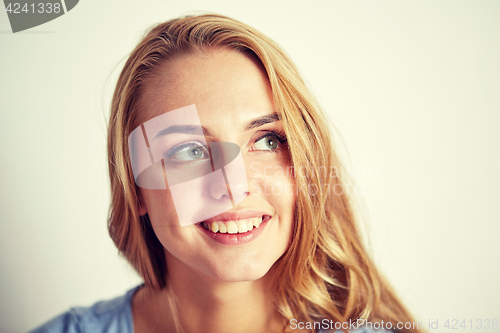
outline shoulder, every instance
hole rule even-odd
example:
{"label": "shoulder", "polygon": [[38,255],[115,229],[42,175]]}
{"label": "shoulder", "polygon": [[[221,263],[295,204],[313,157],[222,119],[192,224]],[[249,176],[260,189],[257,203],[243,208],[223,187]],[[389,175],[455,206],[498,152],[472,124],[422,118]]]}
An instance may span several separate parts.
{"label": "shoulder", "polygon": [[105,333],[133,333],[133,328],[131,306],[131,301],[134,294],[140,287],[140,285],[128,291],[125,295],[109,300],[98,302],[89,307],[74,307],[69,310],[30,332],[31,333],[84,333],[88,332]]}

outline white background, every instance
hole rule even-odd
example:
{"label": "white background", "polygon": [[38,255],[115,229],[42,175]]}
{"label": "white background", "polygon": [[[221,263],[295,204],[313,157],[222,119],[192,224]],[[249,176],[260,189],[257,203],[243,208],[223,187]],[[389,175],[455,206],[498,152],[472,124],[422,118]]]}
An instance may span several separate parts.
{"label": "white background", "polygon": [[[83,305],[120,295],[141,281],[119,255],[105,229],[109,201],[105,133],[110,96],[123,60],[151,25],[192,11],[209,11],[231,16],[260,30],[281,44],[300,68],[327,113],[339,129],[351,155],[351,161],[370,231],[374,258],[414,315],[427,326],[429,321],[439,320],[439,332],[454,332],[443,327],[445,319],[500,319],[500,240],[500,1],[339,1],[335,0],[199,1],[108,1],[82,0],[72,11],[53,21],[21,33],[12,34],[3,7],[0,12],[0,332],[24,332],[75,305]],[[458,332],[500,332],[500,329],[464,330]],[[361,172],[372,166],[372,175]]]}

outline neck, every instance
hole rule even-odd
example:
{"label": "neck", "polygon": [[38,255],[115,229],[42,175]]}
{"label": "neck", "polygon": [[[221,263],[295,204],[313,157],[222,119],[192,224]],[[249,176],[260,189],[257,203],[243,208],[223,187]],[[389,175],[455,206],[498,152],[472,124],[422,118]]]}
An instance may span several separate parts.
{"label": "neck", "polygon": [[[179,323],[185,333],[203,332],[208,333],[226,333],[282,332],[285,321],[277,311],[272,301],[270,288],[271,281],[269,273],[256,281],[232,282],[223,282],[209,277],[184,265],[178,265],[177,259],[169,254],[167,254],[169,273],[167,281],[170,290],[164,290],[151,295],[154,300],[149,304],[154,304],[154,309],[148,311],[154,318],[156,328],[161,327],[163,331],[176,332],[174,319],[178,318]],[[175,301],[171,303],[172,295]],[[176,305],[172,309],[172,303]]]}
{"label": "neck", "polygon": [[235,333],[240,332],[269,332],[269,328],[274,326],[281,319],[272,302],[269,286],[271,281],[268,274],[260,279],[254,281],[234,282],[225,282],[216,280],[183,265],[174,265],[175,258],[168,258],[169,266],[175,268],[169,272],[168,282],[172,289],[173,294],[178,298],[178,317],[186,333],[199,332]]}

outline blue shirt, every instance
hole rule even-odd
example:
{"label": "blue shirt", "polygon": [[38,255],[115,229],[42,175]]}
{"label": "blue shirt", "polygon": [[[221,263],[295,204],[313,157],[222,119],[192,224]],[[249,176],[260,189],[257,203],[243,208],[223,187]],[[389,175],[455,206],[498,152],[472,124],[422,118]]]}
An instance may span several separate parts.
{"label": "blue shirt", "polygon": [[[74,307],[62,314],[30,332],[31,333],[134,333],[131,305],[133,296],[141,286],[138,286],[128,291],[125,295],[110,300],[98,302],[89,307]],[[388,331],[374,331],[367,329],[361,329],[350,332],[355,333],[380,333]],[[318,333],[327,333],[331,331],[319,330]]]}
{"label": "blue shirt", "polygon": [[89,307],[74,307],[62,314],[30,332],[31,333],[85,333],[89,332],[96,333],[134,333],[133,326],[131,304],[134,293],[142,286],[138,286],[128,291],[125,295],[110,300],[98,302]]}

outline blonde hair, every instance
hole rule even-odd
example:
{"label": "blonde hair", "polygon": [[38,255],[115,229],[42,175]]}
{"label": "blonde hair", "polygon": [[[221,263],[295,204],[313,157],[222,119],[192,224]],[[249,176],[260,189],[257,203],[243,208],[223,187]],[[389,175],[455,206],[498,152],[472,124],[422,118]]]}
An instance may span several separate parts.
{"label": "blonde hair", "polygon": [[[143,278],[146,285],[159,289],[165,288],[167,271],[163,247],[155,235],[147,216],[138,216],[139,203],[129,157],[127,139],[140,117],[139,97],[144,83],[162,63],[173,57],[197,50],[225,47],[254,55],[259,59],[265,69],[272,89],[275,106],[286,132],[298,192],[295,212],[294,235],[289,249],[273,266],[276,279],[274,301],[278,310],[288,320],[293,318],[309,321],[325,318],[338,322],[360,319],[395,323],[414,321],[374,265],[362,242],[350,200],[346,191],[334,191],[343,188],[345,181],[337,173],[332,176],[330,169],[339,170],[341,166],[333,146],[332,134],[327,121],[318,104],[309,92],[294,64],[277,44],[256,30],[238,21],[219,15],[201,15],[176,19],[157,25],[148,32],[129,57],[120,75],[113,98],[108,131],[108,148],[112,198],[108,222],[110,235],[119,250]],[[399,331],[420,332],[415,327]]]}

